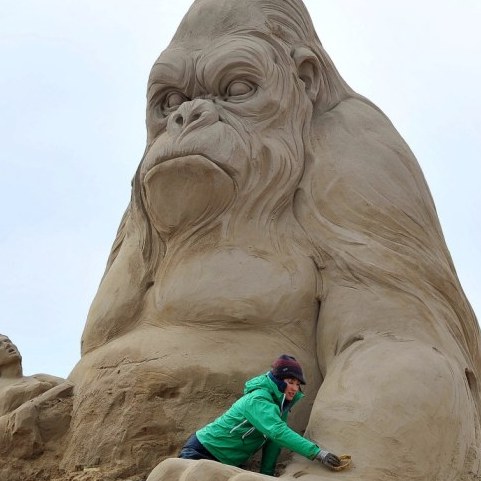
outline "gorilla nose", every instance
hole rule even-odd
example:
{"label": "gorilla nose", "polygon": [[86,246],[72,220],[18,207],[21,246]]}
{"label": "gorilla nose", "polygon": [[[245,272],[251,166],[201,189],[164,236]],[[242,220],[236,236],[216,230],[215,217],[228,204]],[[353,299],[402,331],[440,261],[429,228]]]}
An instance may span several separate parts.
{"label": "gorilla nose", "polygon": [[196,99],[191,101],[182,103],[179,107],[170,117],[167,124],[167,129],[169,133],[175,136],[185,135],[191,131],[211,125],[219,121],[219,115],[213,102],[205,99]]}

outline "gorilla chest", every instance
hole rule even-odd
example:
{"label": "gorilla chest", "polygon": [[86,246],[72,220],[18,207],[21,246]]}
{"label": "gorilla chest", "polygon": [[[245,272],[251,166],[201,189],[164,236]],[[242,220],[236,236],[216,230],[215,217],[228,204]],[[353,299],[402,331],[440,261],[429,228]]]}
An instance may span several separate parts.
{"label": "gorilla chest", "polygon": [[318,303],[316,299],[317,279],[315,268],[310,259],[303,257],[281,257],[265,253],[251,252],[235,248],[229,248],[210,253],[204,253],[188,257],[160,271],[155,284],[151,289],[147,307],[150,312],[150,322],[154,316],[161,323],[198,323],[207,327],[211,326],[217,328],[228,327],[232,322],[232,327],[253,324],[257,326],[261,323],[267,327],[272,324],[296,321],[311,321],[317,318]]}

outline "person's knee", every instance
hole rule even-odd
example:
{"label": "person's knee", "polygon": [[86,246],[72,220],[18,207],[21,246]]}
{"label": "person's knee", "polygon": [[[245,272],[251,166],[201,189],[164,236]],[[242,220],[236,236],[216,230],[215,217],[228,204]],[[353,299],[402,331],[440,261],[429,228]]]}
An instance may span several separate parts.
{"label": "person's knee", "polygon": [[203,459],[203,456],[194,449],[189,447],[185,447],[183,448],[182,448],[178,456],[178,458],[185,459],[189,459],[198,460]]}

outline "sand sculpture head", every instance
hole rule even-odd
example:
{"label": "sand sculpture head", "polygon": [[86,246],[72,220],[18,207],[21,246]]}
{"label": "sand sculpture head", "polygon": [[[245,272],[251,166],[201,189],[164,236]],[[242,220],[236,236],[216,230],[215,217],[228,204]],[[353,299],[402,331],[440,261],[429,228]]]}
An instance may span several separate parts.
{"label": "sand sculpture head", "polygon": [[7,370],[10,372],[7,368],[11,368],[13,365],[14,371],[11,373],[16,377],[22,377],[22,371],[21,364],[22,358],[18,349],[8,337],[0,333],[0,377],[5,377]]}
{"label": "sand sculpture head", "polygon": [[[82,337],[82,358],[71,377],[77,383],[77,417],[73,423],[76,463],[102,453],[100,440],[90,447],[81,446],[82,429],[96,429],[88,410],[100,408],[94,397],[101,391],[121,389],[129,381],[133,386],[104,409],[102,416],[118,424],[124,440],[123,460],[146,455],[135,443],[143,434],[131,427],[140,421],[134,414],[162,406],[163,424],[157,433],[173,454],[186,433],[169,416],[196,407],[197,384],[177,367],[200,366],[205,373],[231,371],[241,364],[247,372],[259,371],[278,352],[291,352],[300,360],[310,382],[305,415],[310,417],[306,435],[324,440],[333,450],[349,451],[358,463],[358,479],[381,479],[394,466],[414,465],[412,479],[428,479],[433,465],[449,479],[456,479],[470,452],[478,445],[480,340],[476,320],[459,283],[442,234],[431,196],[415,157],[384,114],[368,100],[352,91],[340,76],[320,43],[305,7],[300,0],[195,0],[170,44],[155,63],[150,74],[147,97],[147,147],[133,181],[132,200],[124,216]],[[138,411],[123,404],[133,391],[146,392],[162,378],[158,404],[146,393],[146,410],[137,395]],[[403,409],[409,395],[418,409],[410,418]],[[144,362],[151,368],[140,377],[135,370]],[[436,446],[424,441],[421,432],[429,432]],[[391,421],[382,423],[376,412],[386,414]],[[201,389],[213,387],[206,374]],[[479,469],[475,455],[469,469]],[[211,414],[218,413],[223,406],[216,405]],[[435,404],[444,397],[446,407]]]}
{"label": "sand sculpture head", "polygon": [[[207,224],[223,222],[224,234],[229,234],[247,219],[255,218],[257,223],[267,228],[278,221],[280,214],[292,201],[305,167],[304,163],[313,104],[326,111],[338,102],[347,89],[330,62],[322,68],[321,45],[315,40],[312,24],[306,24],[295,3],[284,1],[282,13],[269,7],[269,2],[216,3],[204,1],[195,4],[180,26],[169,47],[154,64],[149,80],[147,114],[148,146],[134,181],[132,214],[139,218],[139,223],[146,222],[143,246],[147,267],[153,268],[163,254],[166,242],[186,231],[195,232]],[[276,15],[289,22],[283,31]],[[186,173],[179,169],[180,163],[189,165]],[[327,97],[325,89],[333,94]]]}

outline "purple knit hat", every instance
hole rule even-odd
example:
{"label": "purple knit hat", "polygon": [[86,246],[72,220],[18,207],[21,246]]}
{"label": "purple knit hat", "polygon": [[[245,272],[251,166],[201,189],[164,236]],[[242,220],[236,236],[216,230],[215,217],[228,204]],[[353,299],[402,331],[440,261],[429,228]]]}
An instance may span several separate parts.
{"label": "purple knit hat", "polygon": [[282,380],[288,378],[294,378],[300,381],[300,383],[304,385],[306,384],[301,366],[295,358],[289,355],[283,354],[273,362],[271,372],[276,378]]}

